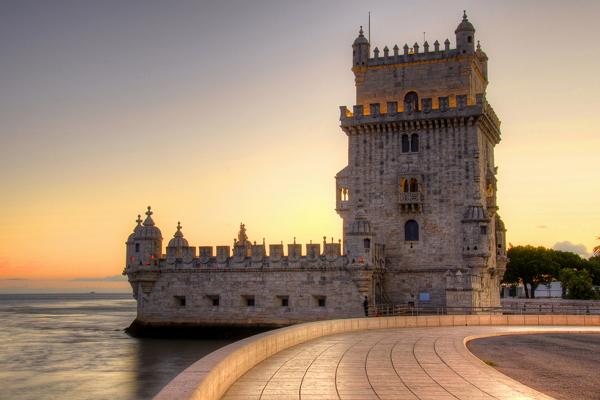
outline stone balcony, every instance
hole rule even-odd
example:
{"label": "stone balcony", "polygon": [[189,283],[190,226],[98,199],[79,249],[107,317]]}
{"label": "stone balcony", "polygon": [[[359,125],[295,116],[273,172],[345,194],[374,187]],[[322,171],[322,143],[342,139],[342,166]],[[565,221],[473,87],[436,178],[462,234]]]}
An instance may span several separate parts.
{"label": "stone balcony", "polygon": [[423,198],[422,193],[418,192],[399,192],[399,202],[402,212],[420,212],[422,207]]}

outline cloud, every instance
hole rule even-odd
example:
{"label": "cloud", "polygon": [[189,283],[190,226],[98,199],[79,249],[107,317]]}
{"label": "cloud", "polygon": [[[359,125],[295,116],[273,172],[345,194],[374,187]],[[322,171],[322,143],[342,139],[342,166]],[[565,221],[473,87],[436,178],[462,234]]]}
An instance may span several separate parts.
{"label": "cloud", "polygon": [[588,258],[591,254],[587,251],[587,247],[583,244],[575,244],[568,241],[561,241],[563,242],[558,242],[553,245],[551,249],[570,252],[572,252],[584,257]]}
{"label": "cloud", "polygon": [[548,229],[548,226],[546,225],[539,225],[537,226],[536,227],[536,228],[541,229]]}
{"label": "cloud", "polygon": [[71,279],[71,281],[80,282],[115,282],[126,281],[128,277],[121,275],[112,275],[114,276],[102,277],[81,278],[77,278]]}

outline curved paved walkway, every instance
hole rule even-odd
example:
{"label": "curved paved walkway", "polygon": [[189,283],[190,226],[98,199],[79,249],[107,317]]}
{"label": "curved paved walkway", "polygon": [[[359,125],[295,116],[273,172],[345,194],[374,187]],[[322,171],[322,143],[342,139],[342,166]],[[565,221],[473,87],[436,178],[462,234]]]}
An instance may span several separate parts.
{"label": "curved paved walkway", "polygon": [[338,399],[433,399],[551,399],[551,397],[536,391],[500,373],[480,360],[469,352],[464,344],[467,337],[492,336],[499,334],[554,332],[589,332],[600,333],[600,327],[488,326],[470,327],[408,328],[386,329],[353,332],[321,337],[279,352],[255,366],[232,385],[224,396],[223,400],[315,399],[321,400]]}

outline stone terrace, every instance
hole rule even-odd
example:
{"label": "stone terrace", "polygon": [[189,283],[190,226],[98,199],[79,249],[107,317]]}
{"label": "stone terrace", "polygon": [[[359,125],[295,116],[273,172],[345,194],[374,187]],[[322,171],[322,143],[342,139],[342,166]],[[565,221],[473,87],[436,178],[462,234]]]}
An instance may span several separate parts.
{"label": "stone terrace", "polygon": [[232,386],[223,398],[224,400],[313,399],[473,399],[548,399],[552,398],[519,383],[489,367],[470,353],[464,345],[465,338],[475,335],[486,335],[544,332],[559,332],[579,330],[600,332],[599,328],[495,327],[416,328],[391,329],[346,333],[316,339],[283,351],[267,359],[248,372]]}

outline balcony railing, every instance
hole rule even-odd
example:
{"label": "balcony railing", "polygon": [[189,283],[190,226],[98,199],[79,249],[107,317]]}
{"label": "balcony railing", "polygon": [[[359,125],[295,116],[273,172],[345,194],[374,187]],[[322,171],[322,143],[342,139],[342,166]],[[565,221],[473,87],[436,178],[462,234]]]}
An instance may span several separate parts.
{"label": "balcony railing", "polygon": [[400,192],[399,197],[399,203],[402,204],[420,204],[422,201],[422,197],[420,192]]}

